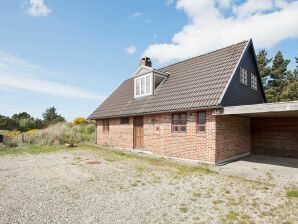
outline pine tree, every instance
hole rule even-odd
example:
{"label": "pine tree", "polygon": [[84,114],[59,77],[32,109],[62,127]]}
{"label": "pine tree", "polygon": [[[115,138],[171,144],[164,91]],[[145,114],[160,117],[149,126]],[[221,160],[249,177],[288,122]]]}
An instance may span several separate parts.
{"label": "pine tree", "polygon": [[287,67],[290,62],[290,60],[284,59],[283,55],[281,51],[278,51],[273,60],[270,75],[270,79],[269,77],[266,93],[268,102],[278,102],[282,100],[282,93],[285,88],[286,88],[287,84],[287,82],[285,82],[285,79],[289,74]]}
{"label": "pine tree", "polygon": [[269,67],[270,62],[271,64],[272,58],[267,59],[267,51],[265,49],[261,49],[258,54],[257,56],[257,60],[260,73],[264,87],[266,88],[267,82],[270,75],[271,69],[270,65]]}
{"label": "pine tree", "polygon": [[47,108],[45,112],[42,114],[44,115],[42,115],[45,122],[46,123],[55,123],[63,121],[65,121],[65,119],[60,115],[56,112],[56,108],[53,106],[54,107]]}

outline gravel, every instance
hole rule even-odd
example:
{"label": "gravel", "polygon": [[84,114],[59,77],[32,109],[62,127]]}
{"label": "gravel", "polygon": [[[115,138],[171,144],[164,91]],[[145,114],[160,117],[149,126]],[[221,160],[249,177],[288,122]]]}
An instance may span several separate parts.
{"label": "gravel", "polygon": [[182,172],[174,166],[156,163],[149,160],[111,154],[103,150],[95,151],[77,149],[36,155],[0,156],[0,223],[122,223],[223,223],[227,222],[258,223],[295,223],[298,219],[298,198],[287,199],[286,190],[283,186],[221,174],[201,172]]}

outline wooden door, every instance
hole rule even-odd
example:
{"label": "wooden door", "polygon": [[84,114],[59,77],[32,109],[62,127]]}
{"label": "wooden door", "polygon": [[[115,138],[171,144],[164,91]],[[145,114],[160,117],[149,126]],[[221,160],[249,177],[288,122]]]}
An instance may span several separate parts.
{"label": "wooden door", "polygon": [[134,148],[144,148],[144,140],[143,123],[143,117],[134,117],[133,122],[134,120]]}

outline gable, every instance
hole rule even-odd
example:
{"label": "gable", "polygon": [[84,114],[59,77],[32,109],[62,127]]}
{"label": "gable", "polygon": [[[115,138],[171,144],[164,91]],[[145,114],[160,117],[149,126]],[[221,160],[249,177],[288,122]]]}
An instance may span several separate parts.
{"label": "gable", "polygon": [[[251,42],[249,42],[247,47],[242,56],[235,70],[235,72],[231,79],[227,89],[224,94],[221,103],[222,106],[230,106],[243,105],[258,104],[266,102],[262,84],[259,74],[257,63],[253,46]],[[242,84],[240,81],[240,69],[243,68],[247,70],[247,85]],[[251,73],[257,77],[257,90],[253,89],[251,83]]]}
{"label": "gable", "polygon": [[144,75],[149,73],[153,71],[153,68],[145,66],[140,66],[137,70],[133,75],[133,77],[136,77]]}

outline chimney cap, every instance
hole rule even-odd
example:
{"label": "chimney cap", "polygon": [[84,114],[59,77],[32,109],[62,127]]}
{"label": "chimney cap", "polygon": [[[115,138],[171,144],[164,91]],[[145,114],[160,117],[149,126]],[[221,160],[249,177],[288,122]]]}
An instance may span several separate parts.
{"label": "chimney cap", "polygon": [[142,66],[152,67],[152,63],[150,58],[146,56],[145,56],[141,58],[139,65]]}

